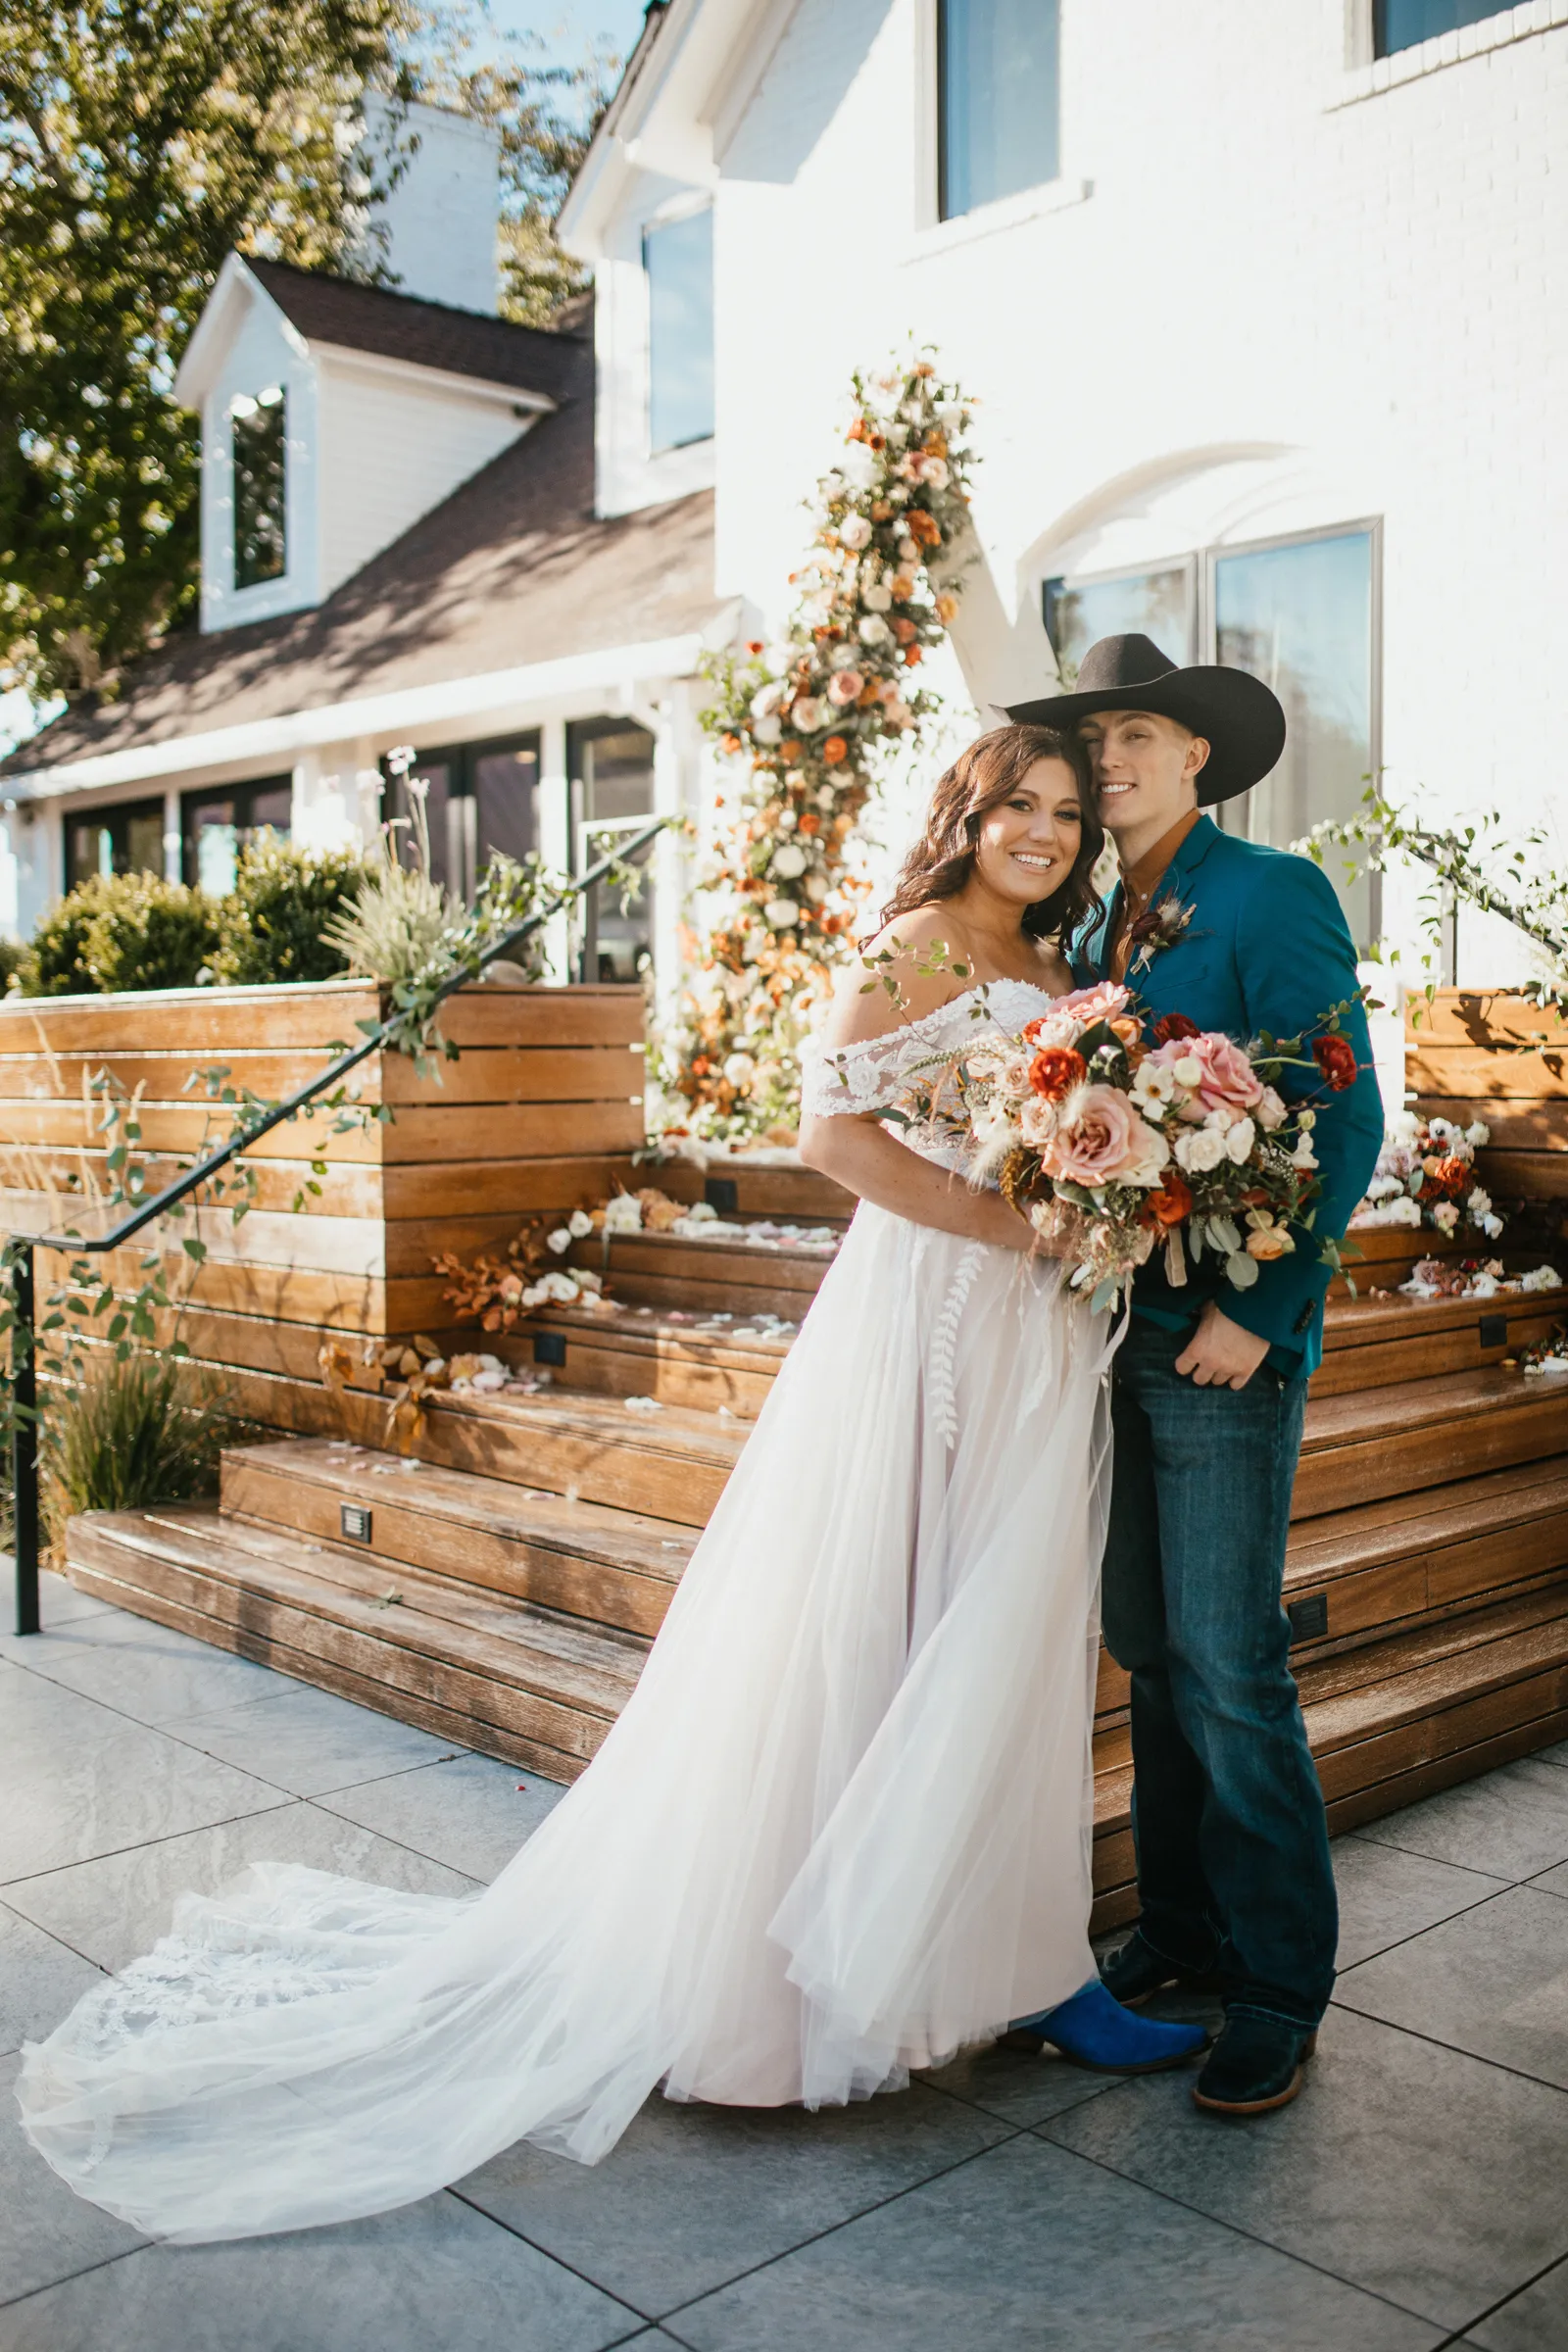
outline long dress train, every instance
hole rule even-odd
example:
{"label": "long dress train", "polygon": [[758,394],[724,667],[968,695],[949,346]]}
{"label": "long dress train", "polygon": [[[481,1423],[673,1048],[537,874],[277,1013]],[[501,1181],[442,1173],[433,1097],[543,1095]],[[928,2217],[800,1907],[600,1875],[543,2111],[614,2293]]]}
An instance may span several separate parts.
{"label": "long dress train", "polygon": [[[460,1899],[405,1894],[288,1864],[257,1864],[216,1897],[182,1897],[169,1936],[26,2051],[18,2094],[31,2140],[74,2189],[147,2233],[188,2243],[327,2223],[396,2206],[450,2183],[521,2136],[586,2163],[603,2157],[656,2085],[676,2099],[821,2105],[870,2095],[1074,1991],[1089,1979],[1090,1731],[1108,1435],[1103,1377],[1115,1343],[1104,1322],[1059,1295],[1056,1268],[860,1206],[688,1569],[633,1696],[597,1758],[487,1891]],[[894,1104],[919,1060],[976,1036],[973,994],[845,1057],[848,1088],[814,1077],[813,1108]],[[1003,1018],[1029,1018],[1043,992],[1007,982],[990,992]]]}

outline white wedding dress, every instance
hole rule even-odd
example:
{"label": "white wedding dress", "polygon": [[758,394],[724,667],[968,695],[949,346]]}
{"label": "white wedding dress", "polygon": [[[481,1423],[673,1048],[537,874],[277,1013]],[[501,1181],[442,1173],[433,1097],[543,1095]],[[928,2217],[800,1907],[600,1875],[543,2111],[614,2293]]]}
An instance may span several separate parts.
{"label": "white wedding dress", "polygon": [[[182,1898],[168,1939],[81,2001],[45,2043],[28,2047],[18,2091],[29,2137],[72,2187],[146,2233],[188,2243],[329,2223],[399,2205],[452,2182],[520,2137],[589,2164],[604,2156],[656,2086],[674,2099],[811,2106],[868,2096],[1074,1992],[1090,1979],[1091,1717],[1107,1453],[1108,1319],[1059,1296],[1056,1268],[861,1206],[695,1554],[633,1697],[597,1758],[488,1890],[463,1899],[403,1893],[283,1863],[255,1865],[219,1896]],[[975,993],[809,1075],[807,1106],[822,1112],[896,1105],[920,1060],[976,1038]],[[1006,981],[989,992],[997,1016],[1014,1029],[1041,1007],[1042,990]]]}

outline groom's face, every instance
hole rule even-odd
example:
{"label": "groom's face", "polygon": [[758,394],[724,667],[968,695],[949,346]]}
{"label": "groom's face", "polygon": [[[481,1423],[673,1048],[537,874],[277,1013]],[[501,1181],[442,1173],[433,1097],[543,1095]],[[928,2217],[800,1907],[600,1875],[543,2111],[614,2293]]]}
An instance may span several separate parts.
{"label": "groom's face", "polygon": [[1153,841],[1196,804],[1197,778],[1208,755],[1208,744],[1172,719],[1154,712],[1110,710],[1092,714],[1081,722],[1080,736],[1089,754],[1102,821],[1116,837],[1131,830]]}

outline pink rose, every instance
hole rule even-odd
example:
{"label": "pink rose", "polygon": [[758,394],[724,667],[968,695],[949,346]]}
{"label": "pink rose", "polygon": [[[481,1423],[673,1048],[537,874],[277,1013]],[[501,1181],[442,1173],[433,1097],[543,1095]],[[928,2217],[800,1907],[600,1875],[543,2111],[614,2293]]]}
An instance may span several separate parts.
{"label": "pink rose", "polygon": [[1045,1172],[1094,1190],[1115,1181],[1153,1181],[1153,1170],[1146,1177],[1153,1142],[1164,1144],[1136,1111],[1128,1097],[1111,1087],[1099,1084],[1088,1086],[1070,1104],[1075,1114],[1070,1123],[1062,1126],[1041,1154]]}
{"label": "pink rose", "polygon": [[1118,982],[1103,982],[1091,989],[1075,991],[1056,1001],[1051,1012],[1029,1022],[1022,1033],[1026,1041],[1038,1048],[1071,1046],[1081,1031],[1121,1014],[1129,1002],[1130,991]]}
{"label": "pink rose", "polygon": [[1195,1095],[1205,1112],[1222,1107],[1246,1111],[1260,1102],[1264,1090],[1245,1052],[1221,1033],[1204,1032],[1195,1037],[1173,1040],[1155,1049],[1151,1058],[1175,1068],[1185,1060],[1198,1064]]}
{"label": "pink rose", "polygon": [[834,673],[828,685],[828,695],[831,702],[841,708],[856,704],[864,687],[863,673],[852,667],[847,667]]}

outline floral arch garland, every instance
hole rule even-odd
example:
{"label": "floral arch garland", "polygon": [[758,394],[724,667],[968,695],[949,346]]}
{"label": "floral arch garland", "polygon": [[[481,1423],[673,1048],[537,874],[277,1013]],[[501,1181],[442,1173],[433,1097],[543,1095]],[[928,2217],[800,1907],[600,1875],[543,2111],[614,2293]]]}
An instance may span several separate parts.
{"label": "floral arch garland", "polygon": [[786,638],[774,647],[756,642],[714,665],[715,698],[701,719],[730,761],[719,831],[699,865],[698,893],[717,913],[710,927],[683,942],[693,975],[658,1072],[667,1104],[664,1132],[717,1142],[792,1139],[799,1112],[799,1048],[855,939],[857,910],[868,887],[853,874],[849,844],[889,746],[914,747],[943,705],[913,674],[955,617],[961,581],[953,551],[967,525],[970,406],[923,354],[878,376],[854,375],[854,411],[841,459],[816,486],[817,522],[808,564],[790,581],[801,593]]}

